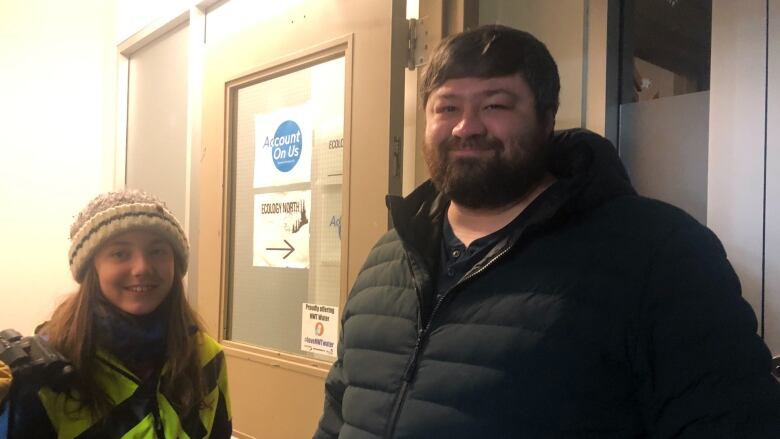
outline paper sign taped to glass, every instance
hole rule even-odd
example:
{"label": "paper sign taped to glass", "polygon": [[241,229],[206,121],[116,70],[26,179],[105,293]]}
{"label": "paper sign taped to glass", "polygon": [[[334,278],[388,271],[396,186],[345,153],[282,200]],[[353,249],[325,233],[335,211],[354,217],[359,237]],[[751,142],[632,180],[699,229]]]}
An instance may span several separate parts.
{"label": "paper sign taped to glass", "polygon": [[255,162],[253,187],[259,188],[311,182],[312,140],[313,136],[310,107],[307,103],[302,105],[279,108],[271,112],[255,115]]}
{"label": "paper sign taped to glass", "polygon": [[329,306],[320,304],[308,303],[302,303],[301,346],[301,350],[305,352],[312,352],[335,358],[337,354],[338,336],[339,320],[338,307]]}
{"label": "paper sign taped to glass", "polygon": [[254,200],[253,265],[259,267],[300,268],[309,268],[309,251],[311,190],[256,194]]}

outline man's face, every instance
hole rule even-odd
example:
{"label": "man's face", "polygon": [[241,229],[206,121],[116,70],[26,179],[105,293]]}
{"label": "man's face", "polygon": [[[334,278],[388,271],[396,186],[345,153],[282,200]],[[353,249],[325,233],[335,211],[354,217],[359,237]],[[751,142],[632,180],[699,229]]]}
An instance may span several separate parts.
{"label": "man's face", "polygon": [[540,121],[536,111],[534,95],[524,78],[520,74],[490,78],[464,78],[448,80],[432,92],[426,105],[426,124],[424,154],[433,181],[439,189],[459,205],[474,209],[498,208],[512,204],[531,191],[546,173],[545,145],[553,126],[553,114]]}

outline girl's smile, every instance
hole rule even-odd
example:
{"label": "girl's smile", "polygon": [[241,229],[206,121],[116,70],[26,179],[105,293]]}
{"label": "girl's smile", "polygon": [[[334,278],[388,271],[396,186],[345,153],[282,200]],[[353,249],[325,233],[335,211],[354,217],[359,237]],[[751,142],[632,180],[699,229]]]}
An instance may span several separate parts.
{"label": "girl's smile", "polygon": [[174,275],[174,252],[169,242],[158,234],[142,229],[137,229],[114,236],[96,252],[94,262],[103,296],[116,307],[128,313],[136,315],[145,315],[155,310],[170,292]]}

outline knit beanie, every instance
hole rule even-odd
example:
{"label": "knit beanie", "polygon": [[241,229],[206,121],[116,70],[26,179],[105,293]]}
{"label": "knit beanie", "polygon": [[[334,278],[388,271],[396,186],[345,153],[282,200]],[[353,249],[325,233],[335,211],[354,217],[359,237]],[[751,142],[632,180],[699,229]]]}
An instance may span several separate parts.
{"label": "knit beanie", "polygon": [[183,229],[178,221],[162,201],[150,194],[137,190],[121,190],[102,194],[93,199],[77,216],[70,229],[70,239],[69,262],[72,275],[79,284],[83,281],[87,267],[97,249],[115,235],[135,229],[144,229],[156,232],[168,240],[177,256],[176,260],[182,275],[186,273],[188,264],[189,246]]}

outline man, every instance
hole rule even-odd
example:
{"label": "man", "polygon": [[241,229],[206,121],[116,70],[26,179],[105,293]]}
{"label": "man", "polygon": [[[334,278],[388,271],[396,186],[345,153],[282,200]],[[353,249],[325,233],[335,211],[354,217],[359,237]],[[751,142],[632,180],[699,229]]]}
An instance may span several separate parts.
{"label": "man", "polygon": [[340,351],[326,382],[325,410],[315,438],[672,438],[780,438],[780,387],[770,374],[770,353],[756,333],[756,319],[749,305],[741,298],[739,282],[716,236],[681,210],[636,194],[610,142],[583,129],[553,134],[559,87],[558,68],[544,45],[527,33],[500,26],[486,26],[446,39],[434,54],[422,80],[421,92],[426,114],[425,155],[432,178],[406,198],[388,197],[394,228],[376,244],[357,279],[343,313]]}

